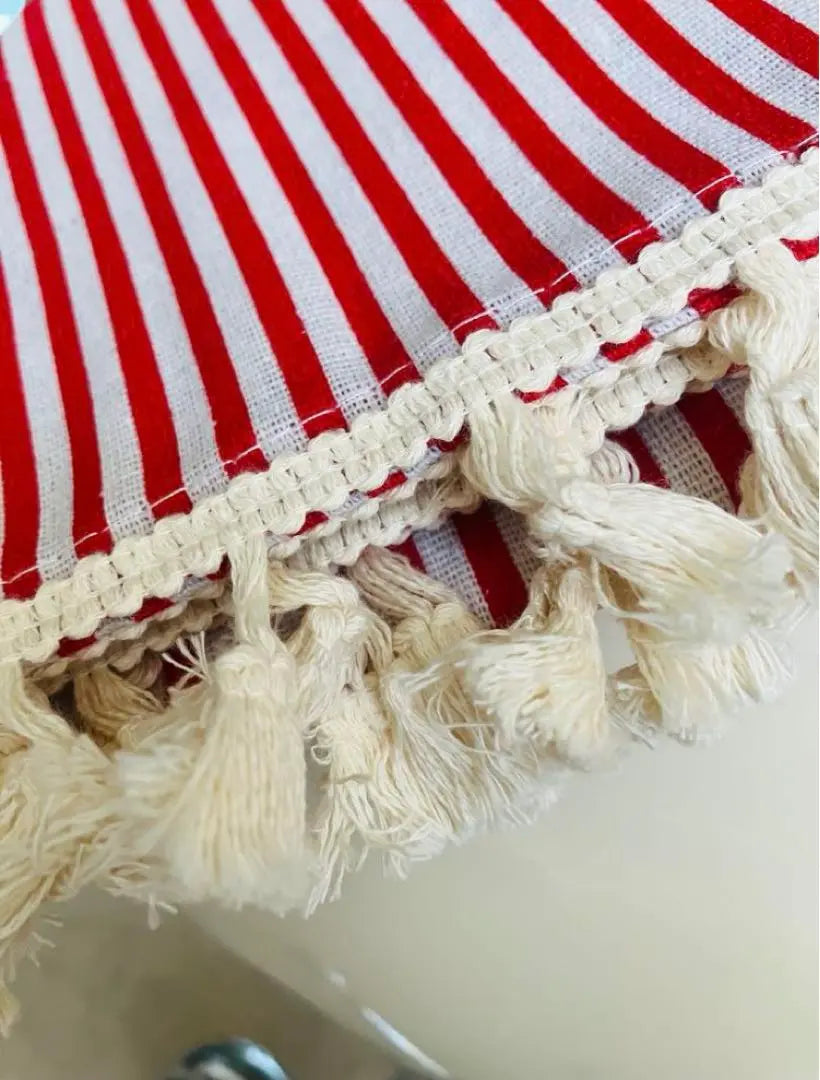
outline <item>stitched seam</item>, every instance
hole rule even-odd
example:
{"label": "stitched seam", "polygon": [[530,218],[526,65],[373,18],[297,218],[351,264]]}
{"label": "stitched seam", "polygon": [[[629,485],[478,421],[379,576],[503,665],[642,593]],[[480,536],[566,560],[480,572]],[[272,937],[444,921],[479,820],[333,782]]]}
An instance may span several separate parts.
{"label": "stitched seam", "polygon": [[421,459],[431,439],[452,440],[478,404],[517,390],[545,389],[559,372],[568,373],[592,359],[601,344],[630,340],[650,317],[674,314],[685,307],[688,294],[694,287],[717,287],[729,280],[735,255],[783,234],[813,211],[818,151],[810,149],[799,164],[771,169],[760,186],[725,191],[717,213],[688,222],[677,239],[646,246],[634,265],[605,270],[588,290],[560,295],[548,312],[515,320],[506,332],[481,330],[468,337],[459,356],[436,363],[423,381],[404,384],[394,392],[384,410],[355,418],[349,431],[324,433],[313,439],[304,453],[277,457],[267,472],[236,477],[224,493],[201,500],[189,514],[163,518],[149,535],[123,538],[109,555],[92,555],[80,560],[70,578],[44,584],[31,601],[0,601],[0,656],[45,660],[64,636],[87,637],[104,617],[133,615],[146,595],[174,596],[188,575],[203,576],[217,569],[229,540],[264,531],[280,534],[295,534],[309,510],[336,510],[353,491],[377,487],[392,469],[410,466]]}

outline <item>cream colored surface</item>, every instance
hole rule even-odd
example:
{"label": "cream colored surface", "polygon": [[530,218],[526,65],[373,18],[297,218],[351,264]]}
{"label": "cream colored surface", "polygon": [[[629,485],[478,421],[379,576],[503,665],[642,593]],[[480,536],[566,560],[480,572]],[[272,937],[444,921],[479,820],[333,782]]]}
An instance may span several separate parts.
{"label": "cream colored surface", "polygon": [[385,881],[373,865],[349,880],[342,900],[321,910],[310,920],[273,918],[260,913],[200,912],[200,922],[237,952],[277,975],[348,1024],[361,1024],[360,1007],[370,1006],[462,1080],[815,1080],[817,1072],[817,629],[806,621],[795,645],[801,676],[778,705],[752,710],[714,746],[689,749],[667,741],[653,751],[636,749],[616,774],[574,777],[559,804],[534,828],[486,836],[416,869],[407,882]]}
{"label": "cream colored surface", "polygon": [[26,1007],[10,1041],[0,1041],[0,1080],[163,1080],[182,1053],[199,1044],[237,1035],[253,1038],[272,1050],[295,1080],[394,1080],[394,1065],[385,1055],[332,1024],[300,1000],[212,940],[187,919],[166,918],[156,932],[149,931],[141,908],[89,891],[59,912],[64,925],[49,932],[57,947],[44,953],[40,970],[25,966],[18,985]]}
{"label": "cream colored surface", "polygon": [[385,881],[373,865],[348,881],[344,898],[307,921],[252,912],[199,911],[195,916],[219,944],[184,917],[168,918],[152,933],[140,908],[88,892],[59,912],[66,925],[50,933],[59,947],[44,953],[40,970],[25,966],[17,987],[24,1001],[24,1016],[11,1041],[0,1045],[0,1080],[156,1080],[180,1051],[201,1040],[239,1033],[258,1038],[280,1054],[296,1080],[385,1080],[393,1074],[383,1055],[336,1031],[241,959],[278,977],[346,1025],[378,1037],[361,1008],[374,1009],[462,1080],[813,1080],[817,1075],[817,630],[806,623],[795,646],[801,675],[781,704],[753,711],[714,746],[689,750],[672,743],[634,753],[617,774],[574,777],[562,799],[537,827],[483,837],[415,870],[408,882]]}

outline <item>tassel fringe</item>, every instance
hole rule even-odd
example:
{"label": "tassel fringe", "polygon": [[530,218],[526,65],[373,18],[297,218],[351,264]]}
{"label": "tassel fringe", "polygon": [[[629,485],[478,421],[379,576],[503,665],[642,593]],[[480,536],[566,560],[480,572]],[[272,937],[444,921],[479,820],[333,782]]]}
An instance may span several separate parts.
{"label": "tassel fringe", "polygon": [[[79,671],[60,712],[16,662],[0,664],[0,973],[7,981],[38,940],[33,921],[42,902],[69,897],[88,882],[159,907],[208,899],[308,910],[338,894],[344,876],[373,851],[396,873],[491,823],[527,821],[553,798],[568,766],[588,768],[607,762],[633,741],[651,742],[663,732],[689,742],[734,711],[776,694],[789,675],[786,635],[803,609],[818,559],[818,445],[816,287],[783,244],[737,256],[738,274],[748,292],[708,320],[709,345],[726,362],[748,367],[746,417],[754,451],[743,470],[741,516],[734,517],[704,501],[641,484],[629,455],[613,444],[590,446],[578,418],[582,395],[568,386],[535,408],[506,395],[473,413],[469,440],[459,452],[458,483],[473,496],[494,499],[522,514],[543,564],[531,582],[528,607],[511,628],[487,631],[452,592],[383,550],[369,549],[342,575],[272,563],[263,534],[237,538],[230,555],[231,598],[226,620],[161,657],[155,653]],[[633,665],[607,675],[595,620],[602,610],[622,622],[634,656]],[[16,1005],[0,979],[0,1029],[9,1027]]]}

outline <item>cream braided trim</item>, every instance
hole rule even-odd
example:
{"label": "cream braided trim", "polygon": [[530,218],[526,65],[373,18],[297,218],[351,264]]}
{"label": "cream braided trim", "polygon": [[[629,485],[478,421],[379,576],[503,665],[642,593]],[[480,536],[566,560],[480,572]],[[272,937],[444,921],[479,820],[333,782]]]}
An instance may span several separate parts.
{"label": "cream braided trim", "polygon": [[[279,562],[289,557],[292,564],[318,569],[333,565],[351,565],[368,545],[389,546],[403,540],[411,529],[436,527],[445,516],[457,511],[469,512],[476,509],[481,499],[458,472],[456,455],[448,454],[435,464],[426,476],[409,481],[386,495],[362,504],[351,518],[333,519],[316,527],[308,536],[293,538],[269,547],[271,560]],[[214,618],[232,605],[227,578],[199,583],[184,600],[165,609],[146,621],[121,620],[101,628],[100,636],[91,644],[70,656],[54,656],[43,663],[31,665],[27,672],[39,686],[52,692],[64,683],[66,673],[76,674],[102,664],[114,664],[120,671],[135,667],[146,651],[163,652],[181,638],[209,628]]]}
{"label": "cream braided trim", "polygon": [[[270,546],[271,559],[310,569],[353,565],[368,546],[388,547],[405,539],[413,531],[438,527],[454,512],[472,512],[482,499],[457,470],[456,454],[444,454],[422,481],[413,479],[386,495],[363,504],[350,519],[332,519],[303,536]],[[730,364],[724,355],[713,351],[668,352],[653,367],[641,362],[641,357],[658,348],[652,344],[625,365],[604,369],[608,374],[602,385],[584,386],[577,420],[588,454],[600,448],[607,432],[633,426],[651,406],[673,406],[692,384],[702,386],[724,376]],[[210,628],[231,603],[226,580],[204,582],[184,603],[176,604],[142,623],[127,621],[111,625],[93,644],[70,657],[54,657],[29,669],[31,679],[50,693],[81,672],[102,664],[113,664],[122,671],[136,667],[146,652],[163,652],[181,638]],[[569,388],[545,399],[540,408],[555,407]],[[705,323],[701,320],[686,333],[692,341],[700,337]]]}
{"label": "cream braided trim", "polygon": [[808,150],[798,164],[773,168],[759,187],[726,191],[715,214],[688,222],[678,239],[646,246],[634,265],[605,270],[590,289],[558,297],[548,313],[516,320],[506,332],[480,331],[468,337],[459,356],[436,363],[422,382],[403,385],[391,397],[383,411],[355,418],[349,431],[320,434],[302,453],[279,456],[265,473],[238,476],[223,494],[201,500],[190,513],[160,520],[149,535],[121,539],[110,554],[82,558],[69,578],[44,584],[31,601],[0,601],[0,659],[46,660],[64,637],[88,637],[104,618],[132,616],[147,596],[178,596],[187,578],[215,572],[232,541],[264,532],[286,537],[296,533],[311,510],[331,512],[341,507],[352,492],[377,489],[392,469],[413,467],[424,458],[431,440],[452,441],[477,407],[516,391],[544,391],[558,374],[571,374],[590,362],[602,344],[627,341],[639,332],[646,320],[682,311],[693,288],[719,288],[731,278],[736,255],[772,238],[803,234],[816,208],[818,151]]}

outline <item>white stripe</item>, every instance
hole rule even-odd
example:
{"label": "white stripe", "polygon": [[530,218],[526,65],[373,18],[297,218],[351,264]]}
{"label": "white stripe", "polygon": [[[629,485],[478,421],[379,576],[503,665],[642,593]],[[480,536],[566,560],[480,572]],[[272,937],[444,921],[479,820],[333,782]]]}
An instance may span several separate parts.
{"label": "white stripe", "polygon": [[602,8],[595,4],[594,18],[588,8],[581,9],[576,0],[550,0],[551,9],[579,44],[622,90],[668,128],[689,143],[727,165],[730,171],[740,175],[751,165],[773,156],[772,148],[716,114],[687,92],[649,58]]}
{"label": "white stripe", "polygon": [[221,14],[323,199],[348,243],[379,304],[407,350],[422,369],[444,355],[451,355],[455,347],[453,338],[425,297],[334,142],[329,136],[312,104],[302,90],[257,12],[251,5],[235,0],[221,0]]}
{"label": "white stripe", "polygon": [[[44,578],[58,579],[69,574],[76,562],[72,539],[73,493],[71,456],[61,397],[36,270],[30,245],[20,216],[5,157],[0,147],[0,246],[16,342],[24,343],[26,360],[20,367],[36,466],[40,509],[40,518],[37,551],[37,567]],[[8,58],[10,49],[4,48],[4,55]]]}
{"label": "white stripe", "polygon": [[611,190],[637,209],[650,220],[672,205],[688,205],[690,213],[697,204],[689,191],[622,142],[568,86],[549,65],[512,20],[494,3],[488,1],[477,7],[468,0],[449,0],[450,4],[487,54],[515,86],[521,95],[567,148]]}
{"label": "white stripe", "polygon": [[674,406],[645,416],[638,426],[638,431],[649,451],[668,480],[672,490],[707,499],[729,511],[735,512],[729,493],[712,460],[678,409]]}
{"label": "white stripe", "polygon": [[[15,34],[4,49],[10,77],[25,107],[19,112],[38,178],[38,185],[52,222],[66,277],[92,399],[100,453],[106,519],[115,537],[149,530],[153,520],[144,496],[140,450],[99,274],[83,216],[57,134],[24,34]],[[31,363],[31,351],[26,340],[25,364]]]}
{"label": "white stripe", "polygon": [[589,252],[600,248],[600,236],[588,223],[557,195],[517,146],[412,10],[402,2],[387,6],[379,0],[363,0],[364,5],[386,35],[456,134],[476,159],[481,168],[515,213],[550,250],[557,251],[571,266],[583,262]]}
{"label": "white stripe", "polygon": [[[213,420],[190,343],[158,244],[68,5],[62,0],[46,0],[44,6],[50,34],[78,120],[105,194],[106,201],[124,252],[156,359],[177,438],[184,484],[194,499],[225,481],[213,434]],[[98,357],[95,348],[84,349],[89,365],[110,365],[115,354],[113,343]],[[118,534],[130,535],[134,526],[122,519],[117,502],[111,524]],[[106,434],[101,431],[101,447],[104,459],[111,445]],[[133,486],[135,473],[131,466],[129,479]],[[125,393],[120,382],[119,397]]]}
{"label": "white stripe", "polygon": [[327,72],[348,103],[379,154],[459,275],[486,308],[498,298],[529,294],[526,286],[506,265],[444,180],[437,167],[324,5],[310,5],[309,10],[297,0],[284,0],[320,59]]}
{"label": "white stripe", "polygon": [[414,533],[413,538],[426,572],[434,579],[454,590],[470,610],[489,623],[491,619],[489,608],[460,540],[454,524],[449,520],[435,530],[421,530]]}
{"label": "white stripe", "polygon": [[706,0],[688,0],[682,5],[679,0],[652,0],[658,12],[699,50],[720,68],[763,99],[810,123],[816,123],[817,86],[813,78],[790,64]]}
{"label": "white stripe", "polygon": [[741,376],[730,376],[718,383],[715,389],[719,393],[742,426],[746,429],[745,402],[748,385],[748,378]]}
{"label": "white stripe", "polygon": [[[335,398],[344,410],[349,400],[375,407],[384,401],[353,333],[296,216],[262,152],[254,134],[189,13],[180,0],[167,0],[156,9],[191,87],[197,97],[224,156],[231,163],[238,184],[270,248],[309,337],[320,358]],[[279,356],[279,366],[287,370],[288,356]]]}
{"label": "white stripe", "polygon": [[120,3],[94,2],[135,110],[151,145],[171,201],[203,279],[234,366],[259,444],[268,459],[280,451],[293,449],[298,422],[281,375],[234,256],[218,220],[202,180],[192,160],[151,62],[143,49],[138,32]]}

